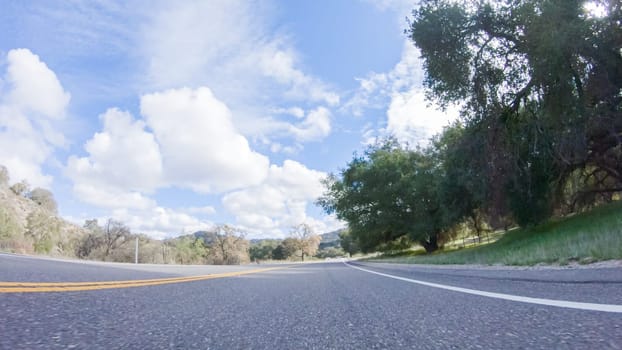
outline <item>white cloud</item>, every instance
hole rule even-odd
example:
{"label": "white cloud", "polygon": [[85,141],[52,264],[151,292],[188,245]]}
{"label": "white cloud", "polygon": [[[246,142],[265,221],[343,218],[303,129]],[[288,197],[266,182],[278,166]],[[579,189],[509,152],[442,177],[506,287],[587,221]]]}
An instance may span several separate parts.
{"label": "white cloud", "polygon": [[292,107],[288,108],[277,108],[272,111],[277,114],[282,114],[291,115],[297,118],[303,118],[305,114],[305,112],[302,108],[298,107]]}
{"label": "white cloud", "polygon": [[0,101],[0,163],[6,166],[10,173],[12,181],[27,180],[32,186],[51,187],[52,177],[43,171],[42,166],[53,157],[54,148],[65,145],[64,135],[52,121],[56,122],[64,118],[70,98],[69,93],[65,92],[53,71],[36,55],[26,49],[10,50],[7,56],[7,70],[3,88],[3,95]]}
{"label": "white cloud", "polygon": [[140,120],[136,120],[127,112],[123,112],[117,109],[110,109],[99,117],[103,124],[103,130],[95,134],[84,146],[89,155],[85,157],[70,156],[67,165],[67,174],[76,184],[82,186],[89,185],[96,188],[100,187],[111,188],[123,191],[153,191],[161,182],[163,167],[159,147],[153,135],[145,130],[145,123]]}
{"label": "white cloud", "polygon": [[261,183],[267,175],[269,163],[268,158],[252,150],[246,138],[238,133],[232,122],[231,113],[225,104],[215,98],[209,88],[193,90],[186,88],[144,95],[141,100],[141,112],[149,126],[153,131],[161,150],[164,167],[164,176],[167,183],[190,188],[202,192],[220,192]]}
{"label": "white cloud", "polygon": [[84,145],[87,155],[82,157],[72,156],[67,160],[66,173],[73,182],[74,195],[82,201],[110,211],[115,219],[122,220],[135,231],[147,233],[156,237],[206,227],[209,223],[198,218],[213,215],[216,209],[209,206],[172,209],[159,206],[157,201],[146,194],[167,187],[184,187],[201,192],[220,192],[259,184],[267,177],[269,170],[268,158],[252,150],[245,137],[239,134],[232,123],[230,110],[223,103],[216,99],[208,88],[190,89],[185,88],[144,95],[141,100],[141,112],[144,119],[134,119],[129,113],[112,108],[100,116],[102,131],[96,133]]}
{"label": "white cloud", "polygon": [[307,99],[316,102],[323,102],[329,105],[334,106],[338,104],[340,99],[336,93],[332,92],[319,80],[303,73],[301,70],[296,68],[296,57],[292,49],[285,50],[280,49],[278,45],[271,44],[263,47],[260,52],[259,63],[262,71],[264,75],[274,78],[278,82],[290,88],[286,91],[285,96],[289,96],[295,99],[303,100]]}
{"label": "white cloud", "polygon": [[274,142],[270,144],[270,150],[272,153],[276,153],[291,154],[289,155],[295,154],[301,151],[302,150],[302,146],[300,144],[296,144],[292,146],[284,146],[283,144],[276,142]]}
{"label": "white cloud", "polygon": [[300,142],[298,129],[305,126],[287,119],[290,114],[302,119],[304,112],[299,106],[284,113],[292,103],[316,110],[320,105],[331,107],[339,105],[340,97],[328,84],[304,70],[298,54],[287,34],[275,30],[271,21],[275,10],[269,2],[226,1],[189,1],[156,7],[148,22],[144,26],[139,42],[140,55],[147,63],[147,85],[153,91],[183,87],[208,86],[233,112],[232,122],[242,134],[252,139],[268,139],[282,143]]}
{"label": "white cloud", "polygon": [[214,207],[210,206],[204,206],[202,207],[191,207],[180,209],[183,211],[191,214],[208,215],[212,215],[216,213],[216,209]]}
{"label": "white cloud", "polygon": [[390,10],[397,13],[400,21],[406,16],[409,15],[412,10],[414,5],[415,5],[415,1],[411,0],[364,0],[375,6],[379,9],[383,11]]}
{"label": "white cloud", "polygon": [[444,111],[438,106],[425,100],[425,92],[423,86],[424,73],[418,51],[410,41],[405,40],[401,58],[391,71],[384,73],[371,73],[365,78],[359,79],[359,88],[353,96],[344,104],[343,109],[357,116],[362,115],[363,111],[370,108],[377,109],[386,108],[387,119],[386,126],[372,132],[368,129],[365,131],[364,142],[369,142],[383,136],[395,136],[399,141],[413,145],[425,145],[432,136],[440,132],[448,124],[459,117],[459,107],[451,106]]}
{"label": "white cloud", "polygon": [[297,125],[289,125],[289,129],[292,135],[294,135],[295,139],[301,142],[321,139],[329,135],[331,131],[331,114],[329,110],[323,107],[320,107],[309,112],[303,122],[302,122]]}
{"label": "white cloud", "polygon": [[148,197],[137,191],[126,190],[100,184],[85,183],[75,182],[73,188],[74,194],[80,201],[91,204],[100,208],[113,209],[126,208],[129,210],[144,210],[156,206],[156,201]]}
{"label": "white cloud", "polygon": [[323,193],[323,187],[319,180],[325,177],[325,173],[309,169],[297,162],[287,159],[282,166],[272,165],[268,177],[265,182],[260,185],[230,193],[224,196],[222,200],[224,207],[236,217],[237,225],[246,230],[253,236],[266,235],[277,237],[284,237],[290,230],[294,226],[304,222],[314,225],[318,234],[343,225],[332,218],[324,218],[320,219],[312,217],[307,214],[307,206]]}
{"label": "white cloud", "polygon": [[95,134],[84,146],[89,156],[83,157],[69,156],[66,172],[77,187],[89,185],[109,190],[151,192],[158,188],[171,186],[184,187],[201,192],[221,192],[261,183],[267,175],[269,166],[268,158],[252,150],[245,137],[239,134],[233,125],[230,111],[223,103],[216,99],[208,88],[190,89],[185,88],[144,95],[141,100],[141,110],[144,120],[136,120],[128,113],[112,108],[100,116],[104,130]]}
{"label": "white cloud", "polygon": [[350,112],[357,116],[362,115],[363,111],[368,108],[381,108],[387,105],[386,100],[396,93],[400,93],[413,88],[422,88],[422,83],[424,75],[418,51],[410,41],[406,40],[403,45],[402,54],[400,60],[391,71],[384,73],[371,72],[364,78],[358,78],[359,84],[359,88],[351,98],[343,105],[342,109]]}
{"label": "white cloud", "polygon": [[140,41],[142,54],[149,63],[148,76],[153,87],[160,89],[183,86],[208,85],[229,104],[240,102],[244,104],[250,101],[258,102],[266,92],[306,101],[322,102],[333,105],[339,102],[339,96],[318,79],[302,71],[298,66],[296,52],[285,35],[274,32],[270,22],[274,10],[269,3],[223,0],[219,1],[190,1],[178,3],[167,3],[159,8],[154,9],[154,13],[144,27]]}
{"label": "white cloud", "polygon": [[37,113],[47,118],[54,119],[60,119],[64,117],[66,108],[70,99],[70,94],[64,91],[54,72],[48,68],[46,64],[41,61],[38,56],[26,49],[16,49],[9,51],[7,57],[8,65],[6,81],[10,84],[12,88],[7,97],[6,102],[12,105],[19,106],[25,113],[32,112]]}
{"label": "white cloud", "polygon": [[457,107],[453,106],[444,111],[438,107],[430,104],[425,98],[425,92],[419,88],[415,88],[411,90],[403,93],[397,93],[392,97],[390,105],[387,111],[388,120],[387,121],[386,132],[395,137],[401,142],[407,143],[412,146],[418,145],[424,146],[431,137],[439,132],[457,118],[459,111]]}
{"label": "white cloud", "polygon": [[133,232],[138,232],[147,234],[154,238],[160,239],[172,237],[182,234],[187,234],[213,227],[215,225],[210,221],[202,220],[196,217],[182,209],[176,209],[166,208],[159,206],[153,206],[142,210],[129,210],[125,208],[116,209],[111,212],[112,217],[123,222],[131,228]]}
{"label": "white cloud", "polygon": [[[303,143],[322,140],[330,134],[332,130],[332,112],[324,106],[320,106],[307,112],[300,108],[282,109],[275,109],[271,112],[278,114],[285,114],[294,116],[297,119],[293,121],[284,121],[275,119],[271,117],[264,118],[246,125],[247,128],[255,128],[254,136],[266,145],[270,145],[270,150],[274,153],[279,153],[294,154],[300,152],[303,148]],[[282,142],[293,140],[293,144],[286,145]],[[280,141],[274,141],[268,135],[275,137]]]}

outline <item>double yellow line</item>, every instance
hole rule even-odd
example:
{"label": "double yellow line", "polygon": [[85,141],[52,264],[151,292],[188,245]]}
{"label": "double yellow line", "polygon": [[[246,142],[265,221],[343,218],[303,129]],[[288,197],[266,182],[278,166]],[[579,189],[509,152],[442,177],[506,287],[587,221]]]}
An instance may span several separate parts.
{"label": "double yellow line", "polygon": [[76,282],[0,282],[0,293],[22,293],[55,292],[86,291],[97,290],[127,288],[149,286],[189,282],[237,276],[257,273],[286,268],[290,266],[276,267],[224,273],[195,276],[189,276],[170,278],[136,280],[114,281]]}

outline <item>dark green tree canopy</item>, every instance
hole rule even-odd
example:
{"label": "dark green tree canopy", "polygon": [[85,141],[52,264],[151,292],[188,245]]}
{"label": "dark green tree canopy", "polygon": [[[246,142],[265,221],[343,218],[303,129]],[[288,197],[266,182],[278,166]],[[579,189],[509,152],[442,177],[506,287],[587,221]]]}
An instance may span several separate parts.
{"label": "dark green tree canopy", "polygon": [[373,250],[382,245],[405,235],[422,244],[427,250],[432,251],[438,248],[438,238],[443,228],[442,214],[438,198],[437,179],[437,168],[432,158],[421,151],[414,151],[403,148],[394,141],[390,140],[384,143],[370,147],[363,156],[356,156],[339,175],[331,175],[324,181],[327,191],[317,202],[329,213],[335,213],[338,218],[347,222],[352,235],[365,252]]}
{"label": "dark green tree canopy", "polygon": [[486,206],[496,209],[498,217],[508,213],[502,208],[509,207],[514,217],[523,224],[540,221],[548,217],[570,177],[580,176],[585,188],[577,194],[596,193],[609,194],[622,189],[622,6],[619,1],[600,1],[606,9],[604,17],[592,16],[583,8],[586,1],[570,0],[530,0],[472,1],[428,0],[415,10],[408,33],[421,52],[426,72],[425,84],[429,97],[443,104],[460,103],[469,138],[483,140],[478,153],[468,154],[480,165],[479,173],[487,177]]}
{"label": "dark green tree canopy", "polygon": [[369,148],[362,156],[355,156],[340,174],[331,174],[325,181],[326,193],[317,201],[323,208],[348,223],[350,234],[363,251],[369,251],[401,241],[416,241],[430,251],[436,250],[451,231],[470,220],[479,234],[482,220],[491,228],[536,224],[551,217],[612,199],[614,193],[622,193],[622,2],[611,0],[597,1],[606,8],[603,16],[590,15],[584,8],[586,1],[572,0],[422,0],[414,11],[407,33],[420,50],[426,74],[424,83],[428,97],[444,106],[455,104],[461,105],[461,120],[433,139],[430,148],[410,150],[391,140]]}

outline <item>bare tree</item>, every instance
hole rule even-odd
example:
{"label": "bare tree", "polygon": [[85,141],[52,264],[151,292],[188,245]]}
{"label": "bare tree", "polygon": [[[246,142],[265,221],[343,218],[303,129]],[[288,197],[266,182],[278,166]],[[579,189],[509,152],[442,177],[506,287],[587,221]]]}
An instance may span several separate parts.
{"label": "bare tree", "polygon": [[103,230],[104,236],[104,242],[105,246],[104,257],[108,257],[113,250],[117,248],[124,243],[126,239],[130,236],[131,232],[127,226],[120,222],[112,219],[108,219],[105,225]]}
{"label": "bare tree", "polygon": [[90,231],[81,239],[77,245],[75,253],[78,258],[85,259],[90,257],[92,253],[102,246],[103,239],[101,234],[96,232]]}
{"label": "bare tree", "polygon": [[304,261],[305,256],[312,256],[316,254],[318,249],[321,238],[315,233],[310,225],[303,223],[293,228],[288,239],[284,240],[283,243],[288,253],[301,257],[301,261]]}
{"label": "bare tree", "polygon": [[210,256],[214,264],[239,264],[249,261],[249,243],[245,238],[243,233],[239,230],[233,227],[227,225],[223,225],[217,227],[213,235],[212,249],[210,251]]}

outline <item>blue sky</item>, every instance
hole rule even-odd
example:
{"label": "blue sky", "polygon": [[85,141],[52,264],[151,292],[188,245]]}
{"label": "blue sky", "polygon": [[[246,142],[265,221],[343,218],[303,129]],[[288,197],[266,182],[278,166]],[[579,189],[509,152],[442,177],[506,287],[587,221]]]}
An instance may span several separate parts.
{"label": "blue sky", "polygon": [[132,229],[161,239],[224,223],[240,227],[250,237],[284,237],[296,224],[309,223],[319,234],[344,226],[312,204],[324,190],[318,180],[345,166],[355,153],[377,138],[390,135],[410,144],[423,143],[457,115],[455,108],[442,112],[425,102],[421,84],[423,77],[418,53],[403,33],[412,6],[410,1],[149,1],[90,1],[72,0],[63,2],[25,1],[3,1],[0,17],[0,163],[8,167],[12,183],[25,179],[33,186],[51,188],[58,202],[61,216],[80,224],[86,219],[112,217],[128,224]]}

